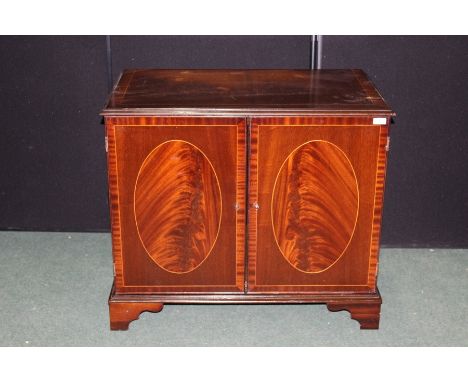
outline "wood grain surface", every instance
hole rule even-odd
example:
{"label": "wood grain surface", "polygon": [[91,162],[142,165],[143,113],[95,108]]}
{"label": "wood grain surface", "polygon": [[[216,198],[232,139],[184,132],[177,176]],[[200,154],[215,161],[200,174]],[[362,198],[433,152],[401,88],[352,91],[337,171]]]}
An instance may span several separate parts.
{"label": "wood grain surface", "polygon": [[116,150],[115,129],[110,119],[106,119],[107,156],[108,176],[108,194],[111,225],[112,250],[113,262],[114,283],[119,286],[124,284],[123,275],[123,264],[121,223],[119,190],[118,173]]}
{"label": "wood grain surface", "polygon": [[326,303],[331,311],[348,310],[363,328],[378,328],[381,299],[376,286],[386,161],[386,148],[390,118],[394,114],[362,70],[148,70],[132,69],[125,71],[114,89],[104,110],[108,143],[109,186],[115,283],[109,300],[112,329],[125,329],[143,310],[158,311],[167,303]]}
{"label": "wood grain surface", "polygon": [[150,257],[161,267],[170,272],[179,273],[190,272],[200,265],[210,253],[216,240],[221,222],[222,204],[221,190],[214,170],[207,157],[195,146],[185,141],[174,140],[163,143],[153,150],[145,160],[140,169],[135,188],[135,217],[138,231],[143,244]]}
{"label": "wood grain surface", "polygon": [[215,115],[248,116],[323,113],[332,114],[336,113],[365,114],[372,112],[390,114],[391,110],[375,89],[363,71],[358,69],[302,70],[243,70],[219,69],[213,70],[129,69],[124,71],[102,114],[107,115],[194,115],[206,116]]}
{"label": "wood grain surface", "polygon": [[244,288],[245,253],[246,136],[245,120],[236,118],[164,117],[106,117],[108,145],[109,184],[112,227],[112,239],[115,275],[115,289],[117,294],[186,293],[242,293]]}
{"label": "wood grain surface", "polygon": [[348,245],[353,233],[356,222],[358,209],[358,185],[352,166],[345,154],[335,145],[326,141],[313,141],[303,144],[294,150],[283,163],[279,172],[273,190],[272,205],[272,222],[276,241],[283,255],[290,264],[299,270],[306,272],[320,272],[331,266],[343,253]]}
{"label": "wood grain surface", "polygon": [[387,153],[389,141],[389,129],[388,125],[380,126],[380,134],[378,146],[378,153],[375,180],[375,188],[373,208],[373,215],[371,241],[368,281],[368,285],[375,288],[377,284],[378,267],[379,263],[380,240],[382,224],[382,218],[384,202],[384,197],[385,183],[387,164]]}
{"label": "wood grain surface", "polygon": [[[310,116],[312,117],[253,118],[251,125],[251,148],[249,190],[249,293],[307,293],[375,291],[378,257],[378,245],[382,199],[382,189],[386,155],[384,143],[387,135],[387,125],[373,125],[373,117],[343,116]],[[256,201],[258,209],[252,207]]]}

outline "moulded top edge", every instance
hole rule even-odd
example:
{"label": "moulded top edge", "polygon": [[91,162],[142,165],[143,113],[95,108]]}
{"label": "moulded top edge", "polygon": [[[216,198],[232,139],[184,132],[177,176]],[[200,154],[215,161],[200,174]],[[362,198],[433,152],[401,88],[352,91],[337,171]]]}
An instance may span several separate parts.
{"label": "moulded top edge", "polygon": [[272,116],[294,116],[317,115],[382,115],[391,117],[395,117],[396,113],[387,109],[334,110],[306,109],[250,109],[246,110],[238,109],[222,109],[180,108],[133,108],[129,109],[105,109],[99,114],[102,116],[190,116],[222,116],[226,117],[235,116],[241,117]]}

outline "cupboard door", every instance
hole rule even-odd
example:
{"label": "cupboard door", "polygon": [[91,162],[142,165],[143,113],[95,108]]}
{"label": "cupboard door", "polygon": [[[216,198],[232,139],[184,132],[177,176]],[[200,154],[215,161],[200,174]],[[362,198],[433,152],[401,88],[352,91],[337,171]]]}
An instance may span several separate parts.
{"label": "cupboard door", "polygon": [[297,118],[260,118],[251,120],[251,159],[249,202],[249,292],[260,292],[375,291],[381,213],[386,156],[387,125],[374,125],[371,117],[303,117]]}
{"label": "cupboard door", "polygon": [[108,157],[113,249],[116,293],[165,293],[242,292],[244,286],[245,230],[245,123],[243,119],[168,118],[144,117],[136,118],[115,117],[106,119],[108,142]]}

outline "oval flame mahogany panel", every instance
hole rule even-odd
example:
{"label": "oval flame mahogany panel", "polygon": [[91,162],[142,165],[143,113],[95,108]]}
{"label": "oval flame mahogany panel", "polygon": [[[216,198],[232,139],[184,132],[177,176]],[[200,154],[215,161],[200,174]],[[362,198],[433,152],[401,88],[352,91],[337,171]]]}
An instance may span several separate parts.
{"label": "oval flame mahogany panel", "polygon": [[186,273],[194,270],[208,257],[216,241],[220,226],[222,206],[220,187],[214,169],[205,155],[196,146],[184,141],[169,141],[160,145],[151,152],[141,166],[136,182],[134,198],[135,218],[140,238],[149,256],[161,267],[167,271],[175,273]]}
{"label": "oval flame mahogany panel", "polygon": [[310,141],[296,148],[284,161],[277,176],[273,191],[272,204],[271,208],[273,229],[278,246],[286,260],[298,270],[311,273],[323,271],[331,266],[341,257],[352,238],[357,219],[359,199],[357,180],[352,165],[344,153],[334,144],[324,141]]}

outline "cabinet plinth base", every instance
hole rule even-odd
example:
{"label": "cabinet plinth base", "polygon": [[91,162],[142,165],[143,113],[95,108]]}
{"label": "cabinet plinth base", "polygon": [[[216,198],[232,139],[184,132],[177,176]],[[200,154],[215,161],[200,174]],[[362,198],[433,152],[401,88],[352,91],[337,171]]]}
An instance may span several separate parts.
{"label": "cabinet plinth base", "polygon": [[334,312],[344,310],[350,312],[352,318],[360,323],[360,329],[379,329],[380,314],[381,302],[365,303],[347,302],[339,303],[335,302],[326,303],[329,310]]}
{"label": "cabinet plinth base", "polygon": [[325,303],[330,311],[348,310],[351,314],[351,318],[357,320],[360,324],[361,329],[379,329],[380,309],[382,301],[378,288],[374,293],[319,293],[297,294],[181,294],[116,294],[113,286],[109,299],[111,330],[127,330],[130,322],[137,319],[142,312],[160,312],[165,304],[274,304]]}
{"label": "cabinet plinth base", "polygon": [[151,303],[139,302],[115,302],[109,301],[110,325],[111,330],[128,330],[130,322],[138,319],[141,313],[146,311],[156,313],[162,310],[164,304],[156,302]]}
{"label": "cabinet plinth base", "polygon": [[163,303],[155,301],[140,301],[132,299],[123,300],[115,299],[114,289],[113,287],[108,302],[109,306],[110,324],[110,330],[128,330],[130,322],[138,319],[141,313],[146,312],[151,312],[155,313],[160,312],[163,308]]}

